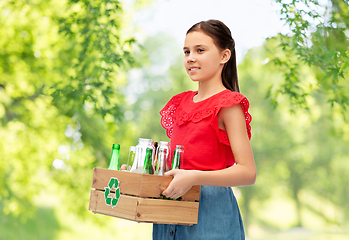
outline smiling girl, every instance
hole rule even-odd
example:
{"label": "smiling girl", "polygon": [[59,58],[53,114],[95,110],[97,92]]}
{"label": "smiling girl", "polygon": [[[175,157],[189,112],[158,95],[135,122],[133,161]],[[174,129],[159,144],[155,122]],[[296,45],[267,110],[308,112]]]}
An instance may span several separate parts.
{"label": "smiling girl", "polygon": [[153,224],[153,239],[220,239],[245,239],[244,231],[239,209],[231,187],[251,185],[256,181],[256,169],[252,149],[249,141],[251,137],[250,123],[252,118],[248,112],[249,102],[239,91],[236,65],[235,44],[228,26],[217,20],[210,20],[197,23],[188,30],[183,48],[184,54],[184,66],[191,80],[198,83],[198,91],[188,91],[174,96],[160,112],[162,117],[161,122],[171,140],[171,148],[175,149],[175,145],[184,145],[185,153],[180,165],[181,169],[168,171],[165,175],[174,176],[173,180],[163,194],[167,197],[176,199],[182,196],[194,185],[201,185],[198,224],[190,226],[157,224]]}

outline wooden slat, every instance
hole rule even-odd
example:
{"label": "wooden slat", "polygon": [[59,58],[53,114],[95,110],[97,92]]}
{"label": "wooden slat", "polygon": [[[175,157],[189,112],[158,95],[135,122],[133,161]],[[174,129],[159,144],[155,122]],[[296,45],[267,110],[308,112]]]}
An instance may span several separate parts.
{"label": "wooden slat", "polygon": [[142,174],[141,183],[142,186],[140,190],[139,196],[142,197],[157,197],[161,194],[160,193],[164,191],[172,180],[173,178],[170,176],[162,176],[156,175]]}
{"label": "wooden slat", "polygon": [[141,179],[142,175],[141,174],[122,171],[112,170],[100,168],[94,168],[93,171],[92,188],[103,190],[107,186],[109,182],[111,177],[119,178],[118,179],[120,183],[119,189],[120,188],[121,193],[138,196],[140,191],[141,183]]}
{"label": "wooden slat", "polygon": [[[93,173],[92,188],[103,190],[107,186],[109,181],[111,177],[117,177],[120,183],[120,192],[126,194],[135,196],[146,197],[158,197],[167,187],[173,178],[170,176],[164,176],[144,174],[113,170],[98,168],[94,168]],[[194,186],[181,198],[189,201],[199,200],[200,196],[200,186]]]}
{"label": "wooden slat", "polygon": [[197,222],[199,203],[197,202],[166,200],[157,199],[141,198],[121,194],[118,204],[113,208],[105,204],[104,193],[103,191],[95,190],[91,190],[91,194],[89,208],[94,213],[140,222],[147,222],[169,224],[176,224],[189,225],[196,224]]}
{"label": "wooden slat", "polygon": [[98,194],[95,194],[95,191],[97,190],[91,190],[90,194],[89,209],[91,211],[95,213],[96,212],[97,204],[98,203],[97,198]]}
{"label": "wooden slat", "polygon": [[196,185],[192,187],[186,194],[182,196],[182,200],[187,201],[199,201],[200,197],[200,186],[198,185]]}
{"label": "wooden slat", "polygon": [[175,224],[190,225],[197,224],[198,213],[199,203],[197,202],[180,201],[155,199],[139,198],[138,212],[136,217],[136,221],[141,222],[148,222],[170,224]]}
{"label": "wooden slat", "polygon": [[113,208],[110,206],[106,205],[104,197],[104,192],[97,190],[91,190],[91,196],[90,201],[89,208],[92,212],[101,214],[111,216],[117,217],[130,220],[134,220],[136,219],[138,199],[135,197],[125,195],[121,194],[119,201],[115,207]]}

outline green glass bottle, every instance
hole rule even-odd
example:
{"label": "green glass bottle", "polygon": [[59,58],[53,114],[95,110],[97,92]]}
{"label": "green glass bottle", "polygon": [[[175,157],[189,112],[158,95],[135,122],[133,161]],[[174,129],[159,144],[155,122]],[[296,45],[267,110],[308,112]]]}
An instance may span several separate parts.
{"label": "green glass bottle", "polygon": [[[176,148],[174,152],[173,159],[172,163],[171,170],[176,169],[180,169],[180,162],[183,157],[184,151],[184,146],[180,145],[176,145]],[[182,200],[182,197],[180,197],[176,199],[168,198],[164,196],[163,195],[163,199],[173,200],[180,201]]]}
{"label": "green glass bottle", "polygon": [[180,145],[176,145],[176,150],[174,152],[173,159],[172,163],[171,170],[175,169],[179,169],[180,167],[180,162],[184,151],[184,147]]}
{"label": "green glass bottle", "polygon": [[112,146],[112,150],[110,162],[108,169],[115,170],[120,170],[119,163],[120,146],[119,144],[113,144]]}
{"label": "green glass bottle", "polygon": [[153,149],[149,148],[147,148],[146,151],[144,163],[143,169],[142,173],[145,174],[153,174],[152,159],[152,157]]}

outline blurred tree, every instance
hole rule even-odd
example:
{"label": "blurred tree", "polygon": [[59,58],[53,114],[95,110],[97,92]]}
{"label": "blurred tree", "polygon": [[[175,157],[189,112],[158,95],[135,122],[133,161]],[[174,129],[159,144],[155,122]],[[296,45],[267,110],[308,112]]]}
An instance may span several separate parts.
{"label": "blurred tree", "polygon": [[[125,94],[128,96],[129,108],[127,112],[129,119],[133,121],[135,127],[138,127],[134,131],[134,142],[136,145],[138,137],[151,138],[157,141],[169,141],[165,130],[160,124],[161,117],[159,112],[171,98],[175,94],[195,88],[196,84],[192,82],[185,71],[183,64],[183,59],[180,46],[176,43],[174,38],[170,35],[162,32],[146,39],[143,46],[145,56],[139,58],[148,60],[143,64],[142,68],[134,68],[128,74],[129,83],[125,90]],[[178,49],[177,54],[174,54],[174,49]]]}
{"label": "blurred tree", "polygon": [[[347,0],[332,0],[319,2],[318,0],[294,0],[288,1],[280,0],[276,0],[276,3],[280,4],[280,12],[285,23],[290,29],[290,33],[277,35],[279,42],[279,47],[281,51],[276,51],[270,56],[270,60],[282,71],[284,77],[270,86],[269,95],[274,100],[273,103],[277,103],[276,99],[278,95],[284,94],[289,96],[291,103],[305,108],[309,107],[306,97],[313,92],[320,92],[325,94],[327,100],[336,108],[338,108],[345,112],[349,103],[349,98],[347,92],[349,86],[349,5]],[[300,69],[304,64],[312,67],[316,72],[316,77],[312,83],[305,86],[301,77]]]}
{"label": "blurred tree", "polygon": [[2,140],[0,144],[0,211],[6,214],[20,215],[26,217],[34,212],[33,197],[42,191],[52,192],[65,197],[63,206],[68,207],[80,213],[86,212],[92,171],[93,166],[105,166],[110,157],[111,143],[127,141],[127,129],[116,132],[121,127],[120,120],[123,115],[122,105],[123,101],[122,86],[126,85],[126,71],[132,66],[136,66],[133,54],[135,39],[127,37],[122,30],[125,26],[123,9],[120,2],[115,0],[100,1],[96,0],[71,1],[47,0],[32,0],[28,1],[1,1],[0,6],[0,133]]}
{"label": "blurred tree", "polygon": [[[265,217],[257,218],[255,205],[262,207],[265,200],[276,194],[287,194],[295,202],[296,215],[295,226],[308,226],[304,219],[304,212],[308,210],[327,223],[344,227],[348,222],[348,207],[344,202],[349,200],[345,194],[348,190],[348,180],[344,177],[340,177],[349,167],[345,160],[349,154],[347,146],[347,139],[338,137],[338,127],[343,125],[342,111],[331,110],[331,106],[326,100],[325,93],[309,93],[306,98],[308,105],[308,110],[297,108],[290,109],[291,103],[290,99],[284,95],[279,95],[276,100],[279,107],[274,110],[270,103],[271,99],[260,101],[268,90],[268,86],[277,83],[284,74],[272,62],[268,62],[271,53],[271,49],[275,49],[273,54],[277,55],[280,50],[276,47],[279,43],[277,37],[266,41],[263,47],[251,49],[246,55],[243,61],[238,67],[241,90],[247,96],[251,103],[252,125],[253,132],[251,141],[256,161],[258,172],[258,178],[256,183],[253,187],[239,188],[242,192],[242,210],[246,227],[252,223],[263,222],[271,227],[278,224]],[[338,209],[339,218],[335,218],[327,214],[325,210],[314,203],[309,203],[306,195],[312,193],[321,201],[329,201],[333,207]],[[304,64],[299,66],[299,75],[304,85],[313,82],[316,76],[310,68]],[[275,193],[276,188],[280,192]]]}

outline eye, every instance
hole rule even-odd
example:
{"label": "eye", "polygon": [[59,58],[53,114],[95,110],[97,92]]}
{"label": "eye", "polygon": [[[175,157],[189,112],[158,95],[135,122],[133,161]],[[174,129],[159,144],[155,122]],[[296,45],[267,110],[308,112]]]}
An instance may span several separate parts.
{"label": "eye", "polygon": [[206,50],[200,48],[196,51],[200,53],[205,51]]}
{"label": "eye", "polygon": [[190,51],[189,50],[185,50],[184,53],[186,55],[190,54]]}

